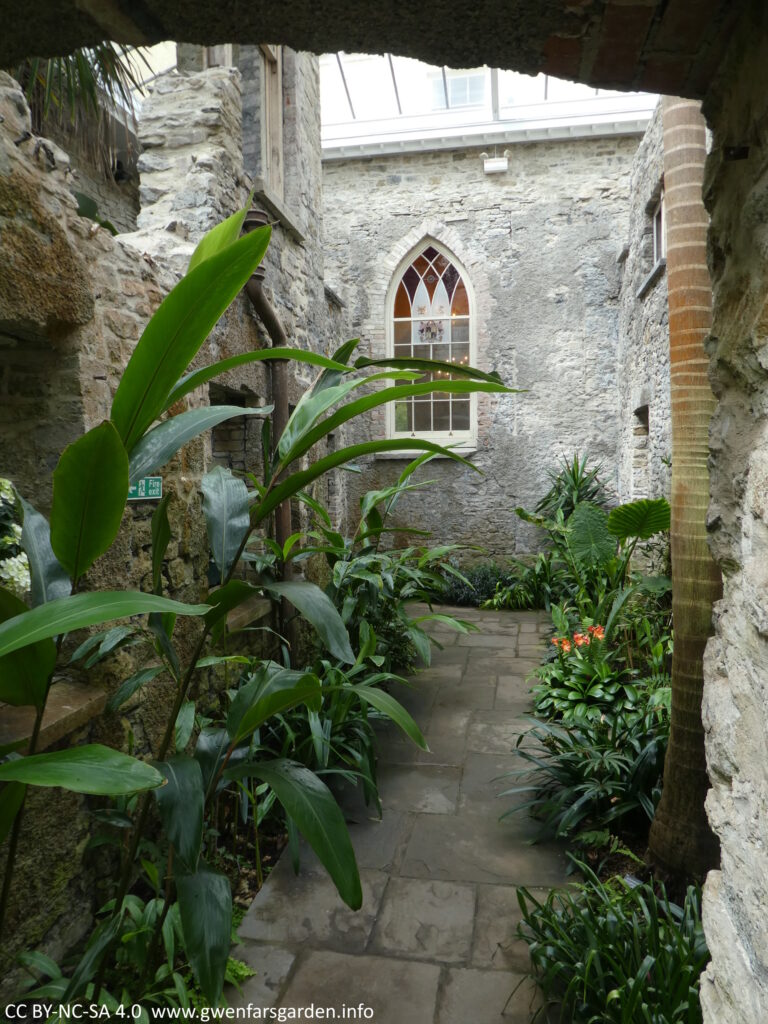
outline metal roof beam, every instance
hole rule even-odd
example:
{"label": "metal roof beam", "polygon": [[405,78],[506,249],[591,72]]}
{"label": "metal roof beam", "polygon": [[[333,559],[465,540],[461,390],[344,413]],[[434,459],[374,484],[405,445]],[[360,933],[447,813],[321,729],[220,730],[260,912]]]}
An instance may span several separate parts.
{"label": "metal roof beam", "polygon": [[356,116],[349,89],[344,69],[341,58],[341,52],[336,52],[336,58],[339,69],[351,114],[353,120],[356,120]]}

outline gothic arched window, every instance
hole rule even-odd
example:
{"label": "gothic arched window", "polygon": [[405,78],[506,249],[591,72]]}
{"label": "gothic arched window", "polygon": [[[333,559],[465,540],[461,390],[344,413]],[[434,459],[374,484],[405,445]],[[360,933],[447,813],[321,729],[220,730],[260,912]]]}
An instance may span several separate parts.
{"label": "gothic arched window", "polygon": [[[438,243],[429,240],[418,247],[396,274],[390,290],[389,316],[391,353],[396,357],[411,357],[433,359],[448,364],[472,364],[474,360],[474,342],[473,307],[468,279],[453,256]],[[425,436],[466,444],[475,438],[475,396],[436,392],[393,402],[390,418],[390,435],[395,436]],[[451,379],[451,373],[447,369],[431,375],[432,379]]]}

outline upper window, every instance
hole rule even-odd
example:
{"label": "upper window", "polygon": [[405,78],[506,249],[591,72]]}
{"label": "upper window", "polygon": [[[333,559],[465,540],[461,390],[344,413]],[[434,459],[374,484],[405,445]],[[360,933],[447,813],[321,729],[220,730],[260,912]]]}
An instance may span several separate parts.
{"label": "upper window", "polygon": [[[393,282],[390,307],[391,349],[395,356],[433,359],[447,364],[470,365],[474,357],[472,310],[468,282],[452,256],[435,243],[424,245]],[[475,405],[474,396],[437,392],[393,402],[390,417],[390,433],[394,436],[433,436],[443,441],[467,443],[474,438]],[[451,379],[450,370],[443,370],[430,375],[428,379]]]}
{"label": "upper window", "polygon": [[443,68],[440,73],[432,74],[432,109],[436,110],[481,106],[486,102],[486,88],[487,70],[483,68],[468,70],[458,70]]}
{"label": "upper window", "polygon": [[263,74],[262,83],[263,93],[262,112],[263,116],[262,133],[262,173],[265,185],[278,200],[284,199],[283,148],[283,54],[281,46],[262,44],[261,49],[263,57]]}

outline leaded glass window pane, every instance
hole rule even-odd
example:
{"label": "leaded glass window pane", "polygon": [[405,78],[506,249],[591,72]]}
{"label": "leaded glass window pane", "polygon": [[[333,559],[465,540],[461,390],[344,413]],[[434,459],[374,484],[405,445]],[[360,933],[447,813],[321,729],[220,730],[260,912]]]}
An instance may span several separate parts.
{"label": "leaded glass window pane", "polygon": [[[432,245],[426,245],[415,257],[405,271],[395,291],[393,334],[395,356],[432,359],[447,364],[470,364],[470,307],[467,289],[458,270],[447,256]],[[438,433],[449,437],[455,433],[468,434],[471,428],[471,404],[469,396],[436,393],[396,402],[394,409],[394,429],[396,433]],[[453,376],[448,368],[431,375],[433,379],[446,380]]]}

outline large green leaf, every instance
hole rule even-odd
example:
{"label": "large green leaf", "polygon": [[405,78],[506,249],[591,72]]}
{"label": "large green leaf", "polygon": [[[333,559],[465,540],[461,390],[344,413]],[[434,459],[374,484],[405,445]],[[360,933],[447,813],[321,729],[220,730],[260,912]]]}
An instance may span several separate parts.
{"label": "large green leaf", "polygon": [[583,564],[605,565],[616,555],[616,539],[607,530],[607,514],[601,509],[589,503],[583,502],[576,506],[568,521],[568,539],[570,548],[575,558]]}
{"label": "large green leaf", "polygon": [[[384,380],[412,381],[416,377],[424,376],[420,371],[404,370],[402,371],[387,371],[366,376],[355,377],[317,391],[310,389],[304,393],[293,411],[279,440],[278,450],[281,460],[307,435],[320,416],[334,405],[341,402],[352,390]],[[348,418],[358,414],[353,411]]]}
{"label": "large green leaf", "polygon": [[454,376],[463,376],[495,383],[501,383],[501,379],[497,371],[485,372],[473,367],[433,360],[405,357],[375,359],[360,357],[355,362],[354,366],[359,369],[373,366],[380,367],[389,367],[395,369],[418,369],[427,372],[447,372]]}
{"label": "large green leaf", "polygon": [[448,457],[479,473],[482,472],[468,460],[444,447],[429,441],[416,438],[404,438],[365,442],[349,446],[332,453],[312,463],[311,467],[293,473],[276,486],[264,499],[254,504],[251,514],[251,524],[256,526],[270,515],[273,510],[285,500],[302,490],[310,483],[330,470],[360,457],[384,452],[414,450],[428,451]]}
{"label": "large green leaf", "polygon": [[158,596],[131,591],[104,591],[78,594],[54,600],[18,615],[0,624],[0,657],[43,639],[119,618],[154,612],[171,612],[182,615],[199,616],[205,615],[211,608],[207,605],[189,605]]}
{"label": "large green leaf", "polygon": [[166,785],[154,790],[160,816],[167,836],[186,869],[192,872],[196,869],[202,846],[204,800],[203,778],[199,761],[181,754],[172,757],[164,762],[156,762],[155,766],[166,780]]}
{"label": "large green leaf", "polygon": [[238,743],[251,734],[271,717],[304,703],[319,711],[321,695],[321,686],[319,678],[311,673],[302,673],[283,669],[272,673],[262,672],[249,682],[240,687],[230,706],[226,725],[231,741]]}
{"label": "large green leaf", "polygon": [[229,469],[217,466],[203,477],[201,484],[203,495],[203,507],[212,554],[220,573],[222,583],[228,573],[250,527],[248,490],[243,480],[234,476]]}
{"label": "large green leaf", "polygon": [[246,408],[235,406],[222,405],[205,407],[191,410],[165,420],[142,437],[131,453],[129,468],[130,482],[134,483],[167,463],[183,445],[196,436],[226,420],[234,417],[255,415],[266,416],[272,411],[272,407]]}
{"label": "large green leaf", "polygon": [[106,706],[108,711],[115,711],[120,707],[141,687],[166,671],[164,664],[145,668],[134,674],[124,681],[108,701]]}
{"label": "large green leaf", "polygon": [[119,913],[101,922],[92,933],[88,942],[86,949],[74,970],[69,981],[60,998],[65,1004],[70,1000],[83,995],[85,986],[93,978],[106,951],[116,939],[120,931],[124,910],[124,906]]}
{"label": "large green leaf", "polygon": [[[281,441],[280,450],[281,466],[286,466],[305,453],[315,444],[337,429],[344,423],[368,412],[372,409],[390,402],[434,393],[469,394],[478,392],[510,394],[514,392],[498,381],[489,382],[470,380],[444,380],[402,385],[381,389],[345,404],[335,412],[312,428],[301,433],[286,451]],[[331,395],[335,392],[335,388],[330,390]],[[345,386],[339,385],[340,390]]]}
{"label": "large green leaf", "polygon": [[363,685],[354,685],[347,688],[360,699],[384,714],[400,727],[407,736],[423,750],[429,750],[425,739],[415,721],[409,713],[395,698],[385,691],[377,688]]}
{"label": "large green leaf", "polygon": [[114,749],[98,744],[89,744],[57,751],[23,757],[0,764],[0,782],[12,781],[43,787],[61,787],[71,791],[93,795],[113,796],[124,795],[155,788],[163,783],[163,776],[151,765]]}
{"label": "large green leaf", "polygon": [[[17,706],[34,705],[39,711],[44,706],[48,683],[56,663],[56,648],[52,639],[45,638],[27,647],[14,651],[0,659],[0,701]],[[27,613],[29,609],[17,596],[4,588],[0,588],[0,623]]]}
{"label": "large green leaf", "polygon": [[109,548],[118,532],[128,493],[128,457],[113,423],[106,421],[85,434],[65,449],[53,474],[53,495],[50,536],[52,548],[59,562],[74,580],[78,580],[97,558]]}
{"label": "large green leaf", "polygon": [[164,404],[163,411],[169,408],[182,397],[206,383],[213,378],[238,367],[253,362],[282,359],[301,362],[341,372],[349,372],[349,368],[327,357],[308,351],[287,347],[272,347],[251,351],[224,359],[192,372],[182,377],[170,393]]}
{"label": "large green leaf", "polygon": [[225,776],[231,778],[256,777],[270,786],[287,813],[304,836],[331,877],[345,903],[354,910],[359,909],[362,903],[362,891],[354,853],[342,812],[327,786],[305,766],[288,760],[279,759],[234,766],[225,770]]}
{"label": "large green leaf", "polygon": [[146,327],[124,371],[112,405],[111,417],[129,454],[163,408],[169,393],[198,351],[213,327],[245,284],[265,255],[271,231],[265,226],[250,233],[198,265],[180,281],[165,299]]}
{"label": "large green leaf", "polygon": [[360,343],[360,338],[347,341],[332,353],[333,360],[344,367],[343,371],[329,368],[325,369],[314,382],[311,388],[311,393],[316,394],[339,383],[345,373],[351,372],[354,368],[349,365],[349,361]]}
{"label": "large green leaf", "polygon": [[171,530],[167,510],[171,495],[170,490],[163,497],[152,516],[151,524],[153,592],[160,595],[162,591],[161,578],[162,566],[166,550],[171,538]]}
{"label": "large green leaf", "polygon": [[13,823],[24,802],[26,791],[26,786],[18,782],[9,782],[0,789],[0,845],[1,847],[13,827]]}
{"label": "large green leaf", "polygon": [[653,499],[643,499],[621,505],[611,511],[606,522],[608,530],[622,541],[632,538],[647,539],[670,528],[670,505],[664,497]]}
{"label": "large green leaf", "polygon": [[194,756],[200,765],[201,769],[206,796],[208,795],[214,781],[217,777],[231,743],[230,738],[226,729],[205,727],[201,731],[196,741]]}
{"label": "large green leaf", "polygon": [[336,607],[325,592],[313,583],[301,581],[285,581],[264,584],[264,590],[271,595],[287,599],[316,630],[326,647],[333,656],[348,664],[353,664],[355,660],[350,644],[347,631]]}
{"label": "large green leaf", "polygon": [[62,597],[68,596],[71,591],[71,581],[56,557],[50,544],[50,528],[46,518],[20,495],[18,497],[22,511],[22,531],[21,544],[29,560],[31,583],[31,601],[34,606]]}
{"label": "large green leaf", "polygon": [[207,232],[198,244],[191,257],[187,269],[187,273],[193,271],[199,264],[221,252],[238,240],[247,213],[250,207],[253,196],[252,192],[245,206]]}
{"label": "large green leaf", "polygon": [[205,997],[212,1006],[216,1007],[221,1000],[227,961],[231,944],[232,901],[229,881],[226,876],[213,870],[201,861],[195,873],[186,873],[177,869],[175,876],[185,949],[196,978]]}

